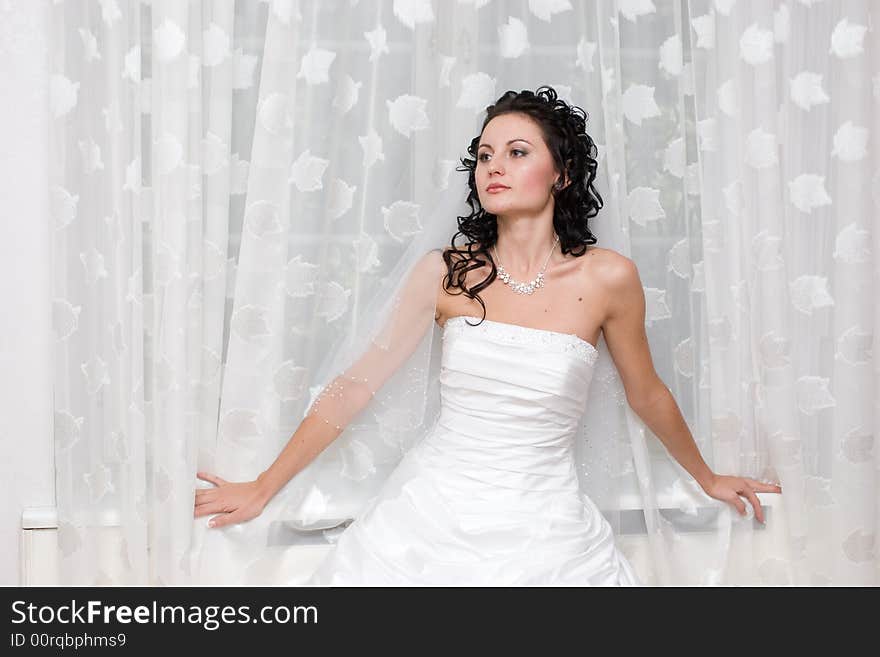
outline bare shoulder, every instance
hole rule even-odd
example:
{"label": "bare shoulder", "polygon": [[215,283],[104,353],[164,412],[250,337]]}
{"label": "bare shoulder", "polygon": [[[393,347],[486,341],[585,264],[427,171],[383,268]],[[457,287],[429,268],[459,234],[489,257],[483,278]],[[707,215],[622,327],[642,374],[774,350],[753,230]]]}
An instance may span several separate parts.
{"label": "bare shoulder", "polygon": [[441,276],[447,272],[447,266],[444,257],[445,253],[450,249],[449,245],[444,247],[438,247],[431,250],[424,254],[417,265],[426,272],[435,276]]}
{"label": "bare shoulder", "polygon": [[635,285],[641,286],[638,271],[634,261],[620,253],[611,249],[596,247],[592,247],[589,252],[593,257],[590,273],[591,278],[598,281],[608,292],[613,294],[630,290]]}

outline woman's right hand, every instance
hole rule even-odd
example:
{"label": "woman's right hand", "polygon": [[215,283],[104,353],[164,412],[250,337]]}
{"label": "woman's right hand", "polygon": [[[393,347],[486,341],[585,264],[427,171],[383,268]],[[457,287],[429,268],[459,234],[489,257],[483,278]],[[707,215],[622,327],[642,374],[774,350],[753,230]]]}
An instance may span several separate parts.
{"label": "woman's right hand", "polygon": [[265,495],[261,486],[257,481],[240,482],[229,482],[217,476],[199,471],[197,478],[214,484],[216,488],[200,489],[195,490],[194,518],[212,514],[217,514],[208,522],[208,526],[214,528],[247,521],[261,514],[266,504]]}

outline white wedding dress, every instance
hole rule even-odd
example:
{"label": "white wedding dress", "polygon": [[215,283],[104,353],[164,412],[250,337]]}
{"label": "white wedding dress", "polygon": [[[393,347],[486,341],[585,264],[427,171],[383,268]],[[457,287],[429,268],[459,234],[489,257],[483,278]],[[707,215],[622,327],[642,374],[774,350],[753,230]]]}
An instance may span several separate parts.
{"label": "white wedding dress", "polygon": [[478,317],[450,317],[444,326],[440,378],[441,410],[436,422],[421,440],[408,451],[377,494],[343,532],[306,584],[340,586],[548,585],[593,586],[642,585],[630,564],[615,544],[611,526],[590,498],[580,491],[575,465],[574,442],[586,401],[598,351],[576,335],[486,320],[477,327]]}

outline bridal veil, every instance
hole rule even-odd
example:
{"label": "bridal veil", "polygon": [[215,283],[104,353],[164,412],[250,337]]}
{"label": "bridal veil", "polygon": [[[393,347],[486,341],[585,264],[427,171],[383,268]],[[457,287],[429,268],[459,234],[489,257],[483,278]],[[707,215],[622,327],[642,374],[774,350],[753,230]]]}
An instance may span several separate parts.
{"label": "bridal veil", "polygon": [[[469,214],[467,177],[453,175],[446,189],[432,190],[430,198],[417,199],[421,207],[433,208],[403,255],[366,304],[358,305],[351,329],[308,375],[309,400],[303,418],[312,413],[338,432],[338,437],[276,494],[259,517],[247,522],[216,529],[205,528],[207,518],[196,519],[192,556],[194,581],[204,584],[296,584],[286,574],[302,551],[292,549],[297,545],[331,544],[379,489],[406,452],[424,436],[438,417],[440,404],[439,377],[442,332],[435,319],[437,293],[446,269],[440,254],[457,230],[457,217]],[[628,407],[621,380],[603,338],[600,342],[588,402],[584,410],[575,450],[580,487],[598,506],[610,523],[619,543],[645,582],[667,583],[677,535],[674,527],[660,512],[654,475],[656,458],[652,458],[645,427]],[[267,468],[291,435],[274,435],[276,449],[268,451],[259,431],[254,430],[252,440],[240,440],[217,451],[214,473],[230,481],[251,480]],[[613,228],[601,213],[590,222],[601,246],[616,247],[604,236],[613,234]],[[694,485],[687,493],[699,497],[702,493]]]}

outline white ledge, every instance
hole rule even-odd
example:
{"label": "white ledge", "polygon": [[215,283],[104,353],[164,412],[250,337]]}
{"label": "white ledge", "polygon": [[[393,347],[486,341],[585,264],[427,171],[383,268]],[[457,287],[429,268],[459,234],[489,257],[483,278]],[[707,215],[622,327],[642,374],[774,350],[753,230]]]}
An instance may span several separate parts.
{"label": "white ledge", "polygon": [[43,506],[41,507],[27,507],[22,510],[21,525],[22,529],[44,529],[57,528],[58,523],[56,506]]}

